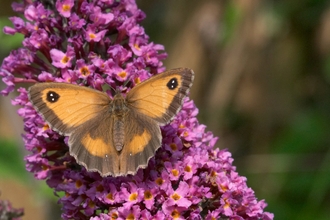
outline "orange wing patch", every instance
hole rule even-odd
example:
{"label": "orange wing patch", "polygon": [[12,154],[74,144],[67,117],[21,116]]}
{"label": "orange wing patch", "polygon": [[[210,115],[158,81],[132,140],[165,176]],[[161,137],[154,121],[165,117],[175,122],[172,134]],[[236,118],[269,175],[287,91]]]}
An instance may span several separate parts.
{"label": "orange wing patch", "polygon": [[147,166],[150,158],[154,156],[155,152],[161,145],[161,134],[159,125],[154,121],[146,116],[139,113],[133,109],[127,116],[127,122],[130,122],[125,125],[125,130],[126,140],[123,148],[119,156],[119,162],[120,164],[119,169],[121,174],[135,174],[139,168],[143,168]]}
{"label": "orange wing patch", "polygon": [[109,155],[114,153],[111,145],[105,143],[101,138],[97,138],[93,139],[90,135],[91,134],[86,134],[81,141],[88,153],[94,156],[100,157],[103,158],[109,156]]}
{"label": "orange wing patch", "polygon": [[[142,152],[149,142],[150,142],[151,138],[151,133],[146,130],[145,129],[141,135],[136,134],[133,138],[131,142],[128,144],[127,148],[131,149],[129,151],[129,152],[134,155]],[[133,146],[135,147],[132,147]]]}

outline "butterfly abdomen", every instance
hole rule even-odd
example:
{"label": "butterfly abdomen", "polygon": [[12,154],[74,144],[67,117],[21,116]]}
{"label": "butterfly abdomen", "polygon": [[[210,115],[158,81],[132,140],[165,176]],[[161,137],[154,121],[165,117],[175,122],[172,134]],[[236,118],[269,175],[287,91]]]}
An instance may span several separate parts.
{"label": "butterfly abdomen", "polygon": [[112,132],[114,145],[118,153],[119,152],[121,151],[124,145],[125,137],[125,132],[124,127],[126,122],[125,119],[126,113],[127,115],[128,108],[126,107],[125,100],[120,93],[116,94],[112,102],[111,109],[111,114],[113,117],[113,130]]}
{"label": "butterfly abdomen", "polygon": [[124,129],[124,118],[118,117],[114,117],[113,134],[113,139],[114,145],[117,151],[120,152],[122,150],[124,143],[125,136]]}

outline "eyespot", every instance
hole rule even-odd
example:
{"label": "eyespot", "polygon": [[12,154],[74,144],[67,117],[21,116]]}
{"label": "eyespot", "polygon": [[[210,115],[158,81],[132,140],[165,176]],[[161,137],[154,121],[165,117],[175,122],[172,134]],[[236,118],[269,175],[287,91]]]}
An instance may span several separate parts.
{"label": "eyespot", "polygon": [[171,90],[173,90],[178,87],[178,82],[177,78],[172,78],[172,80],[171,78],[167,84],[167,87]]}
{"label": "eyespot", "polygon": [[47,101],[53,103],[57,102],[60,97],[58,93],[57,95],[57,93],[53,91],[49,91],[47,94]]}

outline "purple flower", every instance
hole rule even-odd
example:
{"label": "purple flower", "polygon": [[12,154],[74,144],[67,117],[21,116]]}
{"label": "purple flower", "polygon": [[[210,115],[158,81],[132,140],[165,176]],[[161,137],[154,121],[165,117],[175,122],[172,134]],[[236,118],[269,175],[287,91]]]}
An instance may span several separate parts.
{"label": "purple flower", "polygon": [[88,24],[87,29],[85,33],[85,39],[89,42],[93,41],[94,42],[99,42],[105,35],[107,31],[108,30],[102,30],[104,31],[97,32],[97,27],[93,25],[89,25]]}
{"label": "purple flower", "polygon": [[16,220],[20,220],[24,213],[23,209],[17,209],[13,208],[10,202],[6,200],[0,200],[0,219],[7,219]]}
{"label": "purple flower", "polygon": [[68,46],[67,50],[65,53],[60,50],[56,49],[52,49],[50,50],[50,54],[52,61],[52,65],[58,68],[62,68],[60,69],[66,68],[70,68],[72,64],[72,59],[73,59],[75,54],[74,53],[73,47],[69,46]]}
{"label": "purple flower", "polygon": [[163,209],[169,206],[174,206],[183,207],[187,209],[192,203],[189,199],[186,198],[188,194],[189,190],[189,185],[185,182],[181,181],[179,184],[178,188],[174,191],[172,187],[168,189],[167,193],[169,196],[169,197],[165,202],[163,205]]}
{"label": "purple flower", "polygon": [[[17,113],[23,118],[25,133],[23,137],[26,149],[30,154],[25,158],[27,170],[35,175],[35,179],[43,179],[60,197],[59,202],[62,206],[62,219],[92,219],[96,220],[119,219],[214,219],[226,218],[235,219],[273,219],[273,214],[265,212],[266,203],[262,200],[258,202],[253,191],[246,185],[246,177],[240,177],[232,163],[233,159],[228,151],[213,148],[217,139],[211,132],[206,132],[206,126],[199,124],[197,118],[198,110],[192,101],[186,98],[182,109],[170,124],[162,127],[162,145],[145,169],[140,169],[135,176],[130,175],[115,178],[110,176],[103,178],[96,172],[87,172],[85,168],[79,165],[69,153],[68,145],[68,137],[64,137],[50,129],[33,107],[28,98],[26,89],[17,87],[18,95],[11,104],[21,106]],[[13,51],[3,60],[0,75],[7,86],[0,94],[7,95],[15,89],[19,83],[54,82],[64,82],[87,86],[100,90],[111,87],[126,93],[137,84],[165,70],[162,62],[166,57],[163,46],[150,42],[140,23],[146,15],[138,9],[134,0],[109,1],[89,0],[58,0],[43,6],[45,1],[38,0],[32,1],[24,0],[22,4],[14,3],[12,8],[25,16],[25,20],[18,17],[11,18],[14,27],[4,27],[5,34],[20,34],[24,36],[23,47]]]}
{"label": "purple flower", "polygon": [[71,14],[71,10],[74,5],[74,0],[58,0],[56,3],[56,8],[57,10],[60,14],[61,15],[66,18],[69,18]]}

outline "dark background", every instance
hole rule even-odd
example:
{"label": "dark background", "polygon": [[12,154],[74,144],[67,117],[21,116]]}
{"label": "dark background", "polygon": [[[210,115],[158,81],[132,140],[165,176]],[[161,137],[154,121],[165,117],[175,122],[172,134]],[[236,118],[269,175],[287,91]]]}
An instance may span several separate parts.
{"label": "dark background", "polygon": [[[275,219],[329,219],[330,213],[330,75],[330,2],[326,0],[234,0],[230,1],[218,0],[180,0],[137,0],[139,7],[148,15],[142,24],[153,42],[165,45],[168,56],[164,63],[167,69],[178,67],[188,67],[194,69],[196,77],[190,94],[200,111],[199,116],[200,123],[206,124],[209,131],[220,137],[216,147],[229,149],[235,159],[234,163],[240,175],[248,177],[248,184],[255,192],[258,199],[265,199],[268,204],[266,210],[275,214]],[[20,135],[23,128],[22,119],[18,117],[10,102],[12,97],[0,97],[0,199],[10,199],[15,207],[23,207],[27,210],[25,219],[60,219],[54,213],[59,210],[56,204],[56,198],[43,182],[34,180],[33,176],[25,171],[23,157],[25,153]],[[6,36],[0,33],[0,60],[8,55],[10,50],[21,46],[21,36]],[[13,15],[10,5],[12,1],[1,0],[0,15],[0,26],[11,25],[7,17]]]}

